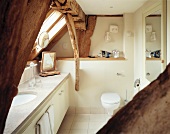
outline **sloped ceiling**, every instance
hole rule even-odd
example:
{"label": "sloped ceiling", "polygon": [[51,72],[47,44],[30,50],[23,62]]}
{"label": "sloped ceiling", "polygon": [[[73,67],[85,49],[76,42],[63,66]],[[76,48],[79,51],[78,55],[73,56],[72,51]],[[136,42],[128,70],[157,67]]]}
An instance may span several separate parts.
{"label": "sloped ceiling", "polygon": [[85,13],[85,14],[90,15],[114,15],[128,13],[132,13],[134,12],[139,8],[147,1],[149,0],[76,0],[77,2],[81,7]]}

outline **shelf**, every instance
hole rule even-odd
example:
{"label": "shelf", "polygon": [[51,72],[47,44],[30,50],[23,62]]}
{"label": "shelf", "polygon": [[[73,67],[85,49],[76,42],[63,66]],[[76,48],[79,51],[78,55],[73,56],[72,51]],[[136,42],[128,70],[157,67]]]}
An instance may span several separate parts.
{"label": "shelf", "polygon": [[[115,58],[106,58],[102,57],[96,58],[90,58],[86,57],[88,58],[80,58],[80,61],[109,61],[116,60],[114,61],[123,60],[127,60],[123,57]],[[70,60],[71,61],[75,59],[73,58],[55,58],[58,60]]]}
{"label": "shelf", "polygon": [[161,58],[156,58],[152,57],[150,58],[146,57],[146,60],[161,60]]}

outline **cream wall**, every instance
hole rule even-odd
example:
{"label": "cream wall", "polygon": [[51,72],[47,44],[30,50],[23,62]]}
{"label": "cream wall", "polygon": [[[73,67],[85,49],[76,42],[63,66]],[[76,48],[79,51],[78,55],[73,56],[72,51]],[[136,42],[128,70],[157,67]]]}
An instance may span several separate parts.
{"label": "cream wall", "polygon": [[152,51],[161,50],[161,17],[159,16],[157,17],[147,17],[146,20],[146,25],[152,25],[152,31],[155,32],[156,32],[156,41],[151,41],[151,32],[146,33],[146,49]]}
{"label": "cream wall", "polygon": [[145,77],[144,72],[145,74],[145,64],[144,60],[145,56],[143,52],[143,26],[141,25],[143,25],[142,21],[143,23],[142,17],[143,13],[147,8],[151,6],[156,2],[159,0],[149,0],[148,2],[144,4],[141,8],[136,11],[134,15],[134,24],[135,34],[134,32],[135,36],[134,49],[134,79],[140,78],[141,82],[141,89],[144,89],[142,88],[149,84],[149,82]]}
{"label": "cream wall", "polygon": [[[71,96],[70,103],[72,107],[76,108],[76,112],[93,113],[98,112],[96,113],[101,113],[104,111],[101,105],[100,98],[101,94],[104,92],[110,91],[117,92],[120,96],[122,100],[120,105],[123,105],[126,98],[126,91],[128,92],[127,96],[129,101],[132,97],[133,95],[134,65],[133,67],[134,59],[133,57],[134,53],[134,39],[133,32],[134,34],[133,21],[133,14],[125,14],[124,17],[119,22],[123,25],[120,27],[120,31],[122,27],[124,28],[118,40],[116,41],[121,42],[121,43],[117,45],[118,46],[117,49],[119,49],[123,50],[125,52],[125,56],[126,60],[124,61],[80,61],[80,87],[78,93],[77,90],[76,92],[74,87],[75,83],[75,66],[74,61],[65,61],[61,60],[57,61],[58,69],[62,72],[70,72],[71,76],[70,89],[71,93],[70,91]],[[102,37],[97,36],[97,35],[101,36],[97,28],[96,27],[95,32],[92,38],[93,38],[92,45],[94,48],[91,49],[91,54],[97,54],[100,49],[105,46],[107,48],[104,50],[109,50],[112,48],[108,48],[108,44],[104,44],[104,34],[108,29],[109,24],[104,24],[106,29],[102,32]],[[100,38],[101,42],[103,42],[103,44],[99,44],[98,48],[96,42],[98,42],[99,38]],[[132,36],[128,36],[128,32],[132,32]],[[111,44],[110,43],[110,47],[112,45],[114,50],[116,45]],[[121,73],[123,75],[119,76],[118,77],[117,73]],[[102,21],[100,17],[100,19],[96,21],[100,21],[100,24]],[[103,18],[103,21],[108,20],[105,18]],[[115,24],[110,21],[109,25],[110,24]],[[95,49],[94,45],[95,46],[96,46],[96,51]],[[101,30],[99,26],[98,28]],[[99,24],[98,22],[96,23]]]}
{"label": "cream wall", "polygon": [[[124,27],[123,23],[123,17],[97,17],[97,20],[93,35],[91,38],[91,40],[90,55],[93,56],[98,55],[100,52],[100,50],[103,50],[111,52],[112,50],[116,49],[120,51],[124,50],[123,49],[123,31]],[[118,33],[110,33],[111,39],[111,41],[110,42],[106,42],[104,39],[106,31],[107,32],[109,32],[110,25],[117,25],[118,27]]]}
{"label": "cream wall", "polygon": [[51,50],[52,51],[56,51],[56,57],[74,57],[74,55],[70,39],[68,32],[65,34],[64,35]]}

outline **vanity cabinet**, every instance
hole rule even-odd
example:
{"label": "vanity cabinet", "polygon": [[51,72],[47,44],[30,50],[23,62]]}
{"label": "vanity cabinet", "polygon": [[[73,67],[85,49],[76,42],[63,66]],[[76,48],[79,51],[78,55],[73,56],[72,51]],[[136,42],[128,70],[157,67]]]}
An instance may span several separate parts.
{"label": "vanity cabinet", "polygon": [[54,127],[55,125],[54,132],[57,132],[65,115],[69,106],[69,101],[68,86],[68,79],[60,88],[56,93],[54,97],[52,99],[53,104],[52,102],[53,106],[54,104],[54,111],[56,111],[55,114],[55,120]]}
{"label": "vanity cabinet", "polygon": [[62,82],[47,98],[42,103],[30,116],[26,121],[22,123],[20,129],[13,133],[24,134],[36,134],[36,124],[43,115],[52,104],[54,107],[54,126],[54,133],[57,133],[58,130],[65,115],[69,106],[69,102],[68,85],[68,78]]}

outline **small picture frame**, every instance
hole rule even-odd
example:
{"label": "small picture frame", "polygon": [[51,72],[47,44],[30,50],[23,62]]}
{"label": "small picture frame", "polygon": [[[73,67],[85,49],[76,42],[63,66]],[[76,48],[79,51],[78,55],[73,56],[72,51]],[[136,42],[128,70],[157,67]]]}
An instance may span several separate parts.
{"label": "small picture frame", "polygon": [[44,51],[46,52],[42,52],[42,59],[41,68],[40,66],[41,73],[53,71],[57,70],[56,69],[56,52]]}

